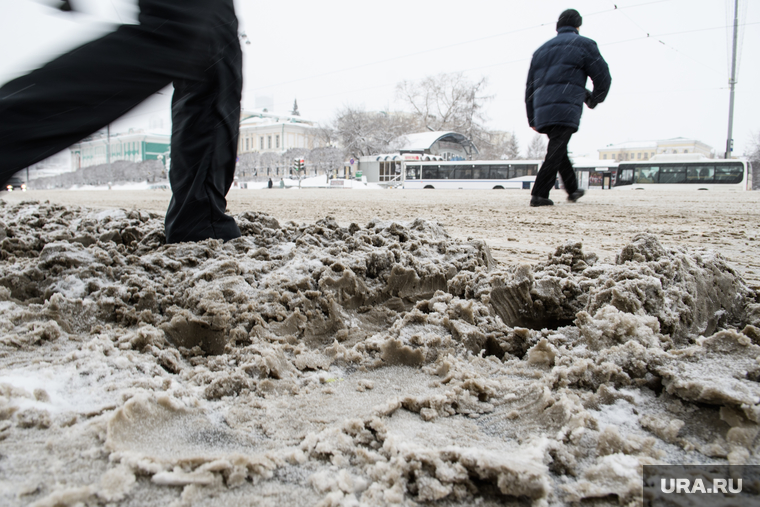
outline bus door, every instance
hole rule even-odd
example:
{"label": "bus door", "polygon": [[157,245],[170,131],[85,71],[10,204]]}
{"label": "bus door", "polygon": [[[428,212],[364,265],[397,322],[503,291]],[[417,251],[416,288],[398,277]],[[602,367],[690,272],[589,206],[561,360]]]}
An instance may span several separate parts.
{"label": "bus door", "polygon": [[611,179],[611,173],[607,172],[606,171],[603,175],[602,189],[610,189],[612,188]]}

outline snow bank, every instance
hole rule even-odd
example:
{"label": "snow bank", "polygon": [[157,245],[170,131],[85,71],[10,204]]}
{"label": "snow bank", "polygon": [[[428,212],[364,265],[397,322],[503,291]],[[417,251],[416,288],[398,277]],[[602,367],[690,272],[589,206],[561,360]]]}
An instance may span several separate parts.
{"label": "snow bank", "polygon": [[636,235],[611,264],[604,264],[577,244],[566,244],[539,265],[496,266],[485,241],[454,241],[439,224],[418,220],[407,223],[375,221],[343,228],[329,217],[312,224],[281,223],[266,215],[246,211],[236,217],[244,237],[229,242],[165,245],[160,216],[133,210],[104,212],[36,203],[0,207],[0,451],[3,455],[0,500],[5,505],[353,505],[404,505],[439,501],[451,505],[494,505],[527,500],[538,506],[614,497],[621,503],[636,501],[644,464],[717,462],[758,464],[755,442],[760,426],[760,334],[756,296],[718,253],[665,247],[652,235]]}

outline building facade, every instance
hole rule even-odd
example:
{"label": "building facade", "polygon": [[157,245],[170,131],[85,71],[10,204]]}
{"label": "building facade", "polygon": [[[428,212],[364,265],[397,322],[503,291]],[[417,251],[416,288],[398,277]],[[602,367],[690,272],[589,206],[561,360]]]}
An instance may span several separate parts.
{"label": "building facade", "polygon": [[700,154],[713,159],[715,155],[713,148],[706,144],[698,140],[682,138],[675,138],[666,140],[635,142],[629,142],[612,145],[606,147],[598,150],[600,160],[623,161],[631,161],[648,160],[652,157],[658,154],[678,154],[689,153]]}
{"label": "building facade", "polygon": [[265,110],[256,112],[244,112],[240,126],[240,134],[238,150],[238,154],[253,153],[282,153],[293,148],[299,148],[311,150],[320,146],[317,133],[318,128],[315,122],[304,119],[298,116],[274,114]]}
{"label": "building facade", "polygon": [[150,160],[165,160],[170,154],[170,135],[153,133],[147,133],[141,130],[131,130],[126,133],[113,134],[109,136],[100,132],[70,147],[71,155],[71,169],[75,170],[87,167],[118,161],[142,162]]}

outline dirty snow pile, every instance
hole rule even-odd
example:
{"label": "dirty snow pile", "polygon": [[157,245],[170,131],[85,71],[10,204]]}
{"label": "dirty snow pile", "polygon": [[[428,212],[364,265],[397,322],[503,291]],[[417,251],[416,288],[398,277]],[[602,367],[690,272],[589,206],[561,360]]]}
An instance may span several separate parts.
{"label": "dirty snow pile", "polygon": [[0,504],[9,506],[400,505],[561,505],[588,499],[624,506],[640,500],[642,464],[697,463],[757,464],[760,421],[760,307],[757,297],[718,253],[663,246],[653,235],[636,235],[611,263],[603,263],[579,244],[566,244],[539,265],[495,266],[485,241],[455,241],[437,224],[420,220],[409,223],[373,222],[343,228],[330,217],[308,225],[282,224],[270,216],[249,212],[236,216],[244,237],[228,242],[164,245],[162,217],[134,210],[96,211],[31,202],[14,205],[0,204]]}

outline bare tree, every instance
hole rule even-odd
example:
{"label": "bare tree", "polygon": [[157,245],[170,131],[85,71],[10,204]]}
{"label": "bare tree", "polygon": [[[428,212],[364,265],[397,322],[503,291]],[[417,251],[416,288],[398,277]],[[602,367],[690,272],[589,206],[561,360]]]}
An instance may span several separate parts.
{"label": "bare tree", "polygon": [[547,143],[542,134],[536,133],[528,146],[527,151],[526,158],[532,160],[542,160],[546,157],[547,149]]}
{"label": "bare tree", "polygon": [[151,183],[163,180],[167,177],[163,164],[156,160],[142,162],[116,161],[109,165],[103,164],[79,169],[73,172],[67,172],[56,176],[34,179],[29,182],[29,186],[34,189],[57,188],[69,188],[75,185],[93,185],[120,184],[131,182],[146,182]]}
{"label": "bare tree", "polygon": [[417,126],[408,116],[384,112],[367,112],[359,108],[347,106],[338,112],[329,129],[324,130],[321,134],[339,140],[344,149],[345,156],[358,157],[391,151],[391,143],[400,136],[418,131]]}
{"label": "bare tree", "polygon": [[256,152],[251,152],[247,153],[239,154],[239,161],[236,170],[236,175],[244,179],[259,176],[260,162],[260,153]]}
{"label": "bare tree", "polygon": [[493,98],[483,94],[487,84],[487,79],[483,78],[476,82],[469,81],[462,72],[458,72],[426,77],[420,82],[404,81],[396,86],[396,95],[418,118],[422,130],[443,131],[454,131],[465,135],[477,145],[489,146],[489,136],[483,125],[487,118],[483,110],[484,104]]}
{"label": "bare tree", "polygon": [[515,134],[513,130],[505,148],[506,159],[513,160],[520,159],[520,148],[519,143]]}
{"label": "bare tree", "polygon": [[476,159],[483,160],[511,160],[520,159],[519,144],[515,136],[514,132],[492,131],[485,131],[488,136],[488,142],[478,145],[479,153]]}
{"label": "bare tree", "polygon": [[318,174],[331,174],[335,171],[339,171],[343,166],[345,160],[342,151],[334,147],[327,147],[323,148],[318,148],[311,150],[307,156],[307,165],[312,164]]}

